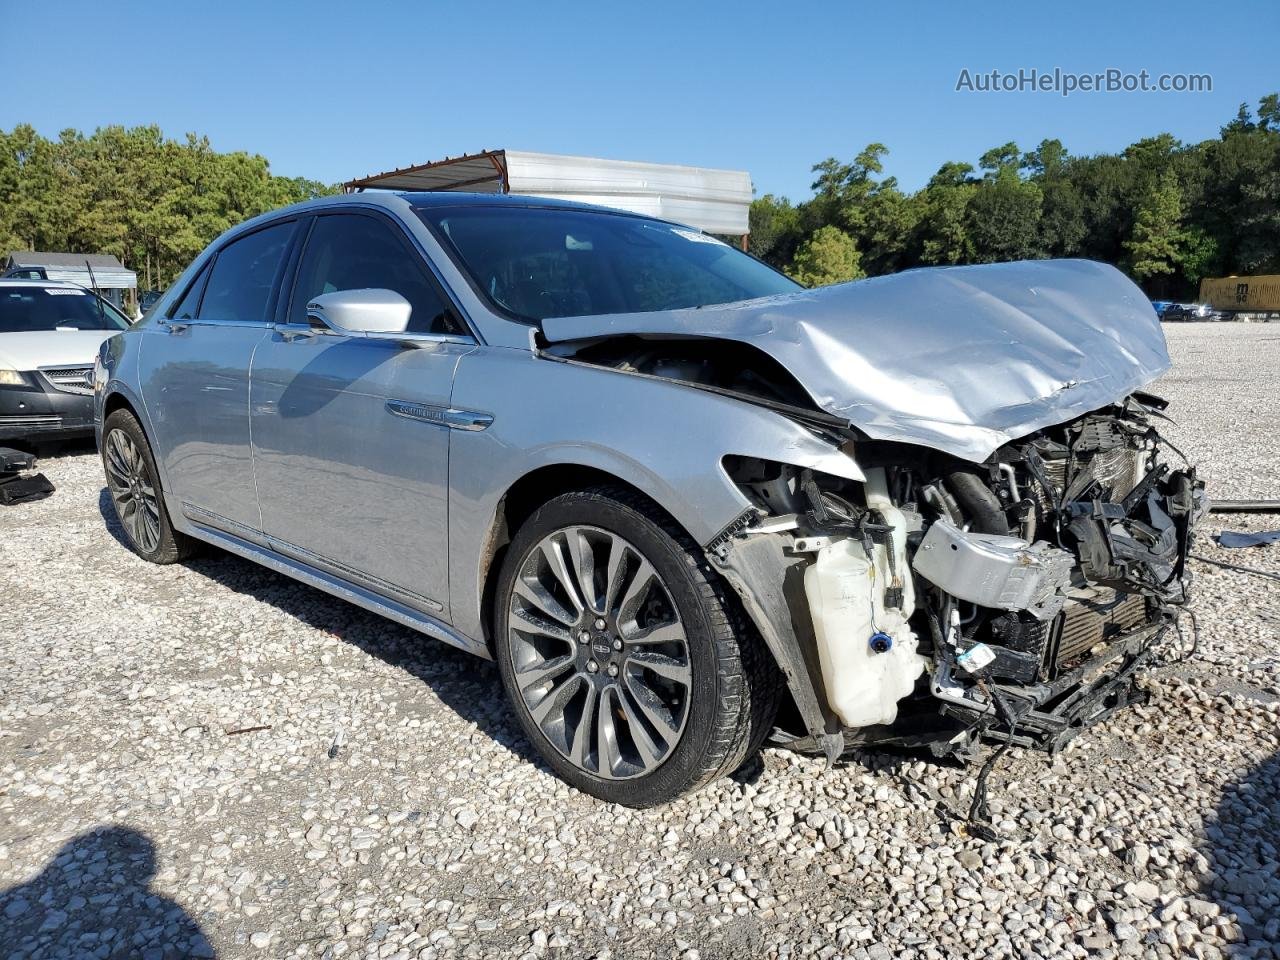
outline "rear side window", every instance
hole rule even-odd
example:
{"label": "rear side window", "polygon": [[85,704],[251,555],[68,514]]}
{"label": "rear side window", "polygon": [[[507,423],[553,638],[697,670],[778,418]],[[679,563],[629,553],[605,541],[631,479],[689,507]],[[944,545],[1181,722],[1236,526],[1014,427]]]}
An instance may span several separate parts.
{"label": "rear side window", "polygon": [[337,214],[318,217],[310,234],[299,267],[288,320],[292,323],[306,323],[306,304],[320,294],[357,289],[389,289],[405,297],[412,307],[408,328],[410,332],[455,334],[463,332],[421,263],[419,255],[410,250],[391,227],[376,218],[355,214]]}
{"label": "rear side window", "polygon": [[207,282],[210,271],[210,266],[206,265],[201,271],[195,280],[189,287],[181,299],[169,313],[170,319],[183,320],[190,320],[196,318],[201,296]]}
{"label": "rear side window", "polygon": [[198,318],[247,322],[265,322],[275,279],[295,225],[290,222],[268,227],[236,240],[220,250],[214,262],[198,313]]}

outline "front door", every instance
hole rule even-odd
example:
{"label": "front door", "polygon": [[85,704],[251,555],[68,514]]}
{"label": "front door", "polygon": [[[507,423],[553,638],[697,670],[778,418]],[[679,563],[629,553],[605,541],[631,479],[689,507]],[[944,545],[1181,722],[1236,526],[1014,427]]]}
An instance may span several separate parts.
{"label": "front door", "polygon": [[[342,212],[318,216],[304,247],[286,320],[258,348],[253,365],[251,418],[255,475],[264,531],[278,550],[365,584],[435,615],[448,617],[447,530],[449,427],[433,412],[447,410],[457,361],[475,345],[464,335],[418,255],[390,222],[360,213]],[[408,332],[404,338],[385,339],[314,332],[306,322],[306,301],[322,293],[364,288],[394,289],[413,305]]]}
{"label": "front door", "polygon": [[251,459],[249,411],[249,372],[255,348],[270,332],[277,287],[296,222],[287,220],[235,239],[221,249],[195,279],[167,317],[152,327],[141,343],[139,375],[158,458],[162,460],[168,481],[169,506],[199,523],[251,538],[261,526]]}

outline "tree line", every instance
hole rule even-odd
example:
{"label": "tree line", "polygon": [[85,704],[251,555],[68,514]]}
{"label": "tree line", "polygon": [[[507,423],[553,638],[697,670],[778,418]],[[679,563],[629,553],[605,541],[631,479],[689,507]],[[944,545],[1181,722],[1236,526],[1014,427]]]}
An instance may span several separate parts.
{"label": "tree line", "polygon": [[333,192],[337,189],[311,180],[273,175],[265,158],[243,152],[216,153],[207,138],[189,134],[182,140],[166,139],[158,127],[103,127],[88,136],[70,129],[50,141],[25,124],[0,133],[0,258],[13,249],[113,254],[138,274],[141,289],[163,289],[221,232],[250,217],[293,202]]}
{"label": "tree line", "polygon": [[[884,170],[887,146],[871,143],[848,163],[831,158],[814,165],[813,197],[797,204],[768,194],[752,202],[749,251],[811,286],[922,266],[1052,257],[1082,257],[1118,264],[1155,296],[1189,299],[1203,276],[1280,272],[1280,97],[1273,93],[1261,98],[1255,113],[1244,103],[1215,139],[1187,145],[1167,134],[1140,140],[1116,154],[1073,156],[1059,139],[1046,139],[1027,153],[1011,142],[987,150],[976,163],[946,162],[920,191],[906,192]],[[90,136],[68,129],[50,141],[25,124],[0,133],[0,254],[16,249],[112,253],[137,273],[143,289],[164,288],[217,234],[247,218],[289,203],[336,192],[337,186],[272,174],[266,158],[242,152],[217,153],[205,137],[165,138],[158,126],[100,128]]]}
{"label": "tree line", "polygon": [[1280,99],[1274,93],[1261,98],[1255,114],[1245,103],[1214,139],[1186,145],[1167,133],[1138,141],[1117,154],[1073,156],[1059,139],[1046,139],[1027,153],[1011,142],[992,148],[978,159],[977,167],[965,162],[945,162],[924,188],[908,194],[884,171],[885,145],[873,142],[847,164],[831,157],[814,166],[813,198],[797,204],[769,194],[753,201],[749,251],[811,286],[915,267],[1057,257],[1080,257],[1113,263],[1126,271],[1154,297],[1194,298],[1201,277],[1280,272]]}

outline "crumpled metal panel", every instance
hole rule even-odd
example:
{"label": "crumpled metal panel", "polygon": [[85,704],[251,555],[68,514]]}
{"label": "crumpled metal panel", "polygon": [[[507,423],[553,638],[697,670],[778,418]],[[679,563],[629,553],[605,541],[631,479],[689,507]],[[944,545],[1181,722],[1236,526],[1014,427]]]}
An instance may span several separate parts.
{"label": "crumpled metal panel", "polygon": [[544,320],[541,328],[550,342],[626,334],[723,338],[751,344],[776,358],[795,375],[821,409],[846,419],[873,438],[924,445],[978,463],[1004,443],[1120,400],[1165,372],[1170,364],[1163,334],[1151,304],[1137,286],[1112,266],[1081,259],[922,269],[780,296],[684,310]]}
{"label": "crumpled metal panel", "polygon": [[1033,544],[1016,537],[965,531],[942,519],[931,524],[912,561],[912,567],[918,574],[954,596],[982,606],[1006,610],[1027,610],[1040,620],[1050,620],[1063,608],[1075,560],[1071,554],[1043,541]]}

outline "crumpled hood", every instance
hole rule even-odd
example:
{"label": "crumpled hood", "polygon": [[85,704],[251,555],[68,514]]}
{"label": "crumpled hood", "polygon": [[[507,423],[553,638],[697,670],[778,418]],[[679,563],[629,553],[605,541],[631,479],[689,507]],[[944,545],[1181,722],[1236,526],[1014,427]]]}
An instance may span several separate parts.
{"label": "crumpled hood", "polygon": [[1008,441],[1118,401],[1161,375],[1171,366],[1163,334],[1151,304],[1136,285],[1111,266],[1082,259],[920,269],[786,295],[692,309],[543,320],[541,329],[549,343],[622,335],[729,339],[752,345],[773,356],[793,374],[822,410],[847,420],[872,438],[919,444],[979,463]]}
{"label": "crumpled hood", "polygon": [[59,330],[45,331],[0,333],[0,367],[29,371],[45,366],[74,365],[92,365],[102,342],[120,331],[112,330]]}

